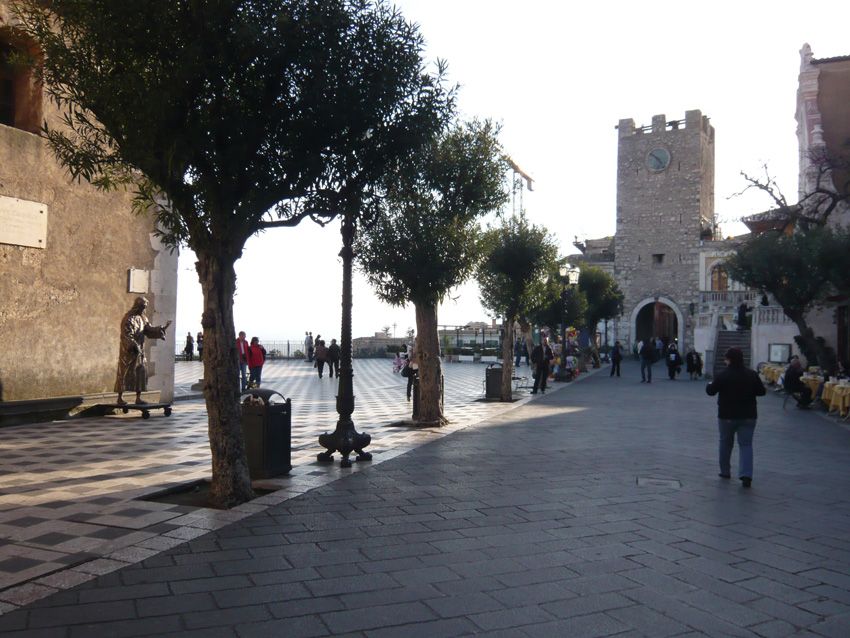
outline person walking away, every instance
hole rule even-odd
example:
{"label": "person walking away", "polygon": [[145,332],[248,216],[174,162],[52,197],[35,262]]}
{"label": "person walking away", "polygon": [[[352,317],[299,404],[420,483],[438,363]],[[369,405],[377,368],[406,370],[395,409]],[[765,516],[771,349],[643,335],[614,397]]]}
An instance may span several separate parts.
{"label": "person walking away", "polygon": [[332,379],[335,375],[339,379],[339,366],[341,354],[340,346],[337,343],[336,339],[332,339],[330,345],[327,349],[327,360],[329,372],[329,375]]}
{"label": "person walking away", "polygon": [[643,343],[639,351],[641,370],[642,383],[652,383],[652,366],[656,359],[657,353],[653,340],[650,338]]}
{"label": "person walking away", "polygon": [[615,343],[611,352],[611,370],[610,375],[612,378],[615,374],[619,378],[620,376],[620,365],[622,358],[622,349],[621,345],[619,341],[615,341]]}
{"label": "person walking away", "polygon": [[514,346],[515,362],[515,366],[516,368],[520,367],[523,353],[523,339],[520,337],[518,337],[515,342]]}
{"label": "person walking away", "polygon": [[531,362],[535,367],[533,388],[530,394],[536,394],[539,390],[544,394],[549,374],[551,362],[554,357],[552,350],[548,342],[548,338],[544,337],[541,343],[535,346],[531,354]]}
{"label": "person walking away", "polygon": [[248,364],[250,375],[249,387],[254,388],[259,388],[261,384],[262,370],[266,357],[266,352],[263,346],[260,345],[258,337],[252,337],[248,350]]}
{"label": "person walking away", "polygon": [[677,347],[676,344],[671,342],[667,349],[666,361],[668,369],[668,376],[670,380],[675,380],[676,375],[681,371],[682,359]]}
{"label": "person walking away", "polygon": [[186,361],[193,361],[194,347],[194,340],[190,332],[187,334],[184,352],[186,356]]}
{"label": "person walking away", "polygon": [[719,460],[720,471],[719,476],[725,479],[731,478],[731,456],[736,436],[739,448],[739,465],[738,474],[743,486],[747,488],[751,486],[753,474],[753,451],[752,442],[757,419],[757,406],[756,397],[766,395],[766,390],[758,374],[754,371],[745,367],[743,352],[737,348],[730,348],[726,353],[725,358],[727,366],[706,388],[707,394],[711,396],[718,395]]}
{"label": "person walking away", "polygon": [[198,332],[196,338],[196,344],[198,355],[198,360],[201,361],[203,360],[202,354],[203,352],[203,346],[204,338],[202,332]]}
{"label": "person walking away", "polygon": [[327,354],[328,350],[323,339],[317,337],[315,348],[316,367],[318,372],[318,378],[323,378],[324,367],[327,360]]}
{"label": "person walking away", "polygon": [[804,370],[798,356],[793,356],[789,365],[784,374],[784,384],[785,391],[793,395],[800,395],[797,399],[797,406],[800,408],[807,408],[812,402],[812,394],[811,390],[802,380]]}
{"label": "person walking away", "polygon": [[686,371],[688,372],[690,380],[694,380],[697,378],[698,362],[698,356],[695,350],[692,346],[686,355],[685,361],[686,365]]}
{"label": "person walking away", "polygon": [[240,331],[236,340],[236,346],[239,365],[241,389],[242,393],[246,390],[248,383],[247,371],[248,367],[248,351],[249,345],[244,331]]}

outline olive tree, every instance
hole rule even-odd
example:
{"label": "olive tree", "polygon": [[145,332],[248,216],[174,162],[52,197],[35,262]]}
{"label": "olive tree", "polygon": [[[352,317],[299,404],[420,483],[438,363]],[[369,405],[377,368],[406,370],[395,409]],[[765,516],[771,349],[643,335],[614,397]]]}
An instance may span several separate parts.
{"label": "olive tree", "polygon": [[[497,316],[502,316],[504,335],[502,346],[503,372],[501,391],[501,401],[512,401],[512,387],[513,365],[510,334],[515,323],[522,320],[528,328],[526,314],[544,306],[547,299],[551,298],[551,291],[547,291],[547,283],[552,280],[546,274],[556,271],[557,247],[545,228],[532,225],[524,215],[504,219],[501,224],[485,232],[482,241],[482,258],[475,273],[479,284],[482,306]],[[530,341],[530,331],[526,329],[526,340]],[[533,344],[527,343],[530,351]]]}
{"label": "olive tree", "polygon": [[[138,211],[154,212],[165,243],[189,246],[197,256],[196,268],[203,292],[205,394],[212,456],[212,499],[229,507],[252,497],[242,434],[233,310],[236,277],[234,267],[248,238],[269,227],[294,226],[307,217],[326,222],[341,212],[341,199],[355,203],[384,165],[415,151],[433,133],[414,126],[422,101],[430,104],[441,80],[423,71],[421,52],[424,46],[418,29],[382,0],[174,0],[146,3],[99,0],[13,0],[19,29],[41,48],[37,70],[48,94],[63,113],[62,125],[45,129],[46,141],[73,176],[105,189],[132,188]],[[340,189],[338,174],[357,175]],[[316,200],[325,205],[296,205],[292,202]]]}
{"label": "olive tree", "polygon": [[405,169],[393,174],[387,184],[383,212],[360,234],[358,249],[359,264],[380,298],[393,305],[414,304],[417,330],[416,351],[419,362],[419,408],[417,419],[420,423],[438,424],[444,421],[440,399],[441,370],[437,308],[448,292],[466,280],[472,272],[478,257],[479,218],[501,206],[508,198],[503,179],[506,168],[496,126],[487,120],[455,125],[423,148]]}

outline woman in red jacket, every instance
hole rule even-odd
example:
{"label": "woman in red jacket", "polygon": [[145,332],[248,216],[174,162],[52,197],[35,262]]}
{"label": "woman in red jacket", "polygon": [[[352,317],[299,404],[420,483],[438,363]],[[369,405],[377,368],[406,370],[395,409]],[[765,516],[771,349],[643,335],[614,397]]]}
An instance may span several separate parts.
{"label": "woman in red jacket", "polygon": [[256,388],[260,387],[261,381],[262,368],[266,358],[266,352],[263,346],[259,344],[259,337],[252,337],[248,350],[247,357],[250,374],[249,387]]}

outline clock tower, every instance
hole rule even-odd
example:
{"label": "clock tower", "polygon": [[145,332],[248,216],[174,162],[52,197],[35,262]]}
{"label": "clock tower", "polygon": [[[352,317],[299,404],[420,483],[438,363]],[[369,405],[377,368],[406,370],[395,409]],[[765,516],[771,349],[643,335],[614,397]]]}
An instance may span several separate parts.
{"label": "clock tower", "polygon": [[699,251],[702,241],[714,239],[714,129],[699,110],[686,111],[684,120],[667,121],[664,115],[655,115],[650,126],[636,127],[632,119],[620,120],[618,127],[618,169],[614,275],[624,295],[624,311],[617,325],[617,338],[629,346],[640,341],[659,336],[667,342],[677,339],[682,353],[693,343],[694,311],[699,305],[700,278]]}

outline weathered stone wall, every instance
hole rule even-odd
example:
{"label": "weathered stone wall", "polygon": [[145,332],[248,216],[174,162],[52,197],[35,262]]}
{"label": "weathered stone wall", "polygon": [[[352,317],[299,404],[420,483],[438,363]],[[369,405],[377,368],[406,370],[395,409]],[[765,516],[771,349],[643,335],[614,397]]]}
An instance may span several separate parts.
{"label": "weathered stone wall", "polygon": [[[693,344],[693,318],[690,312],[690,303],[698,304],[700,287],[700,228],[714,223],[714,130],[699,110],[687,111],[684,122],[667,123],[664,115],[654,116],[651,129],[636,128],[632,119],[620,120],[619,127],[617,217],[617,230],[615,238],[615,276],[625,296],[623,316],[617,327],[618,339],[630,344],[635,340],[633,315],[649,301],[664,297],[672,302],[673,309],[682,319],[679,323],[680,348]],[[653,149],[666,149],[670,156],[669,166],[662,170],[651,170],[646,162]],[[653,255],[663,255],[661,263]]]}
{"label": "weathered stone wall", "polygon": [[[165,250],[153,236],[153,218],[132,213],[130,192],[100,193],[85,182],[77,183],[58,165],[42,137],[19,129],[0,125],[0,195],[45,204],[48,221],[45,248],[36,248],[0,243],[0,377],[4,401],[68,395],[86,395],[113,391],[117,359],[120,320],[138,294],[128,292],[128,270],[132,268],[150,272],[148,317],[157,324],[174,319],[176,300],[176,255]],[[174,337],[172,329],[168,340],[152,343],[149,358],[151,370],[149,389],[162,390],[165,398],[172,396]],[[43,114],[54,123],[58,121],[54,106],[43,99]],[[0,28],[9,16],[0,0]]]}

